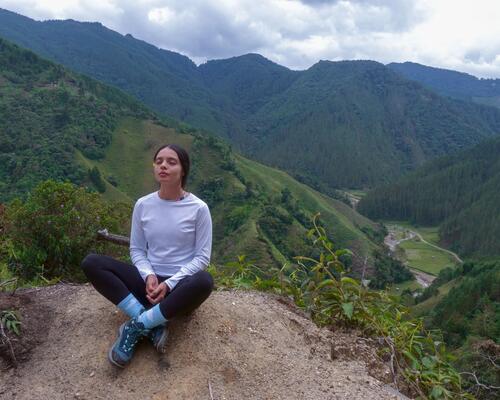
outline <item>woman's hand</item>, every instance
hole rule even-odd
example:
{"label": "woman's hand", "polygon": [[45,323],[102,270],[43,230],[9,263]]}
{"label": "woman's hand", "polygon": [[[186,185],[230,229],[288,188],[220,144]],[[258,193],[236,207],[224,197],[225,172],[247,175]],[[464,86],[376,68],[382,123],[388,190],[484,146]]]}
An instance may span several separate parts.
{"label": "woman's hand", "polygon": [[146,294],[148,295],[152,294],[154,290],[158,287],[158,280],[155,274],[150,274],[152,275],[148,275],[146,279]]}
{"label": "woman's hand", "polygon": [[149,275],[146,280],[146,296],[148,300],[152,304],[158,304],[162,300],[163,300],[170,290],[168,286],[164,281],[159,284],[156,275]]}

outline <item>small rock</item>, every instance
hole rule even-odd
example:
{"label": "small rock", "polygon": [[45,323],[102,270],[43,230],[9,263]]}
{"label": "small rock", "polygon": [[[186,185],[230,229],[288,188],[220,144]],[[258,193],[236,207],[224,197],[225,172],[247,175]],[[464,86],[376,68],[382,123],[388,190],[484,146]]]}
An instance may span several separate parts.
{"label": "small rock", "polygon": [[330,352],[330,356],[331,360],[336,360],[338,357],[339,356],[338,351],[335,345],[332,342]]}

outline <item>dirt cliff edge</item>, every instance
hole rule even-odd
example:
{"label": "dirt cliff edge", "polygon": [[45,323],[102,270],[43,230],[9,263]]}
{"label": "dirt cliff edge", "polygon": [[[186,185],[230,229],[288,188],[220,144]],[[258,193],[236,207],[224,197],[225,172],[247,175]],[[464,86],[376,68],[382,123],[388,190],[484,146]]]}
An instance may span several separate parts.
{"label": "dirt cliff edge", "polygon": [[139,345],[131,364],[124,371],[111,366],[107,359],[107,351],[116,338],[118,326],[126,317],[88,285],[78,286],[62,284],[44,288],[31,289],[20,292],[18,308],[25,321],[26,348],[17,369],[4,369],[0,375],[0,399],[193,399],[288,399],[332,399],[407,399],[384,382],[391,379],[388,368],[375,357],[375,349],[370,340],[362,338],[353,333],[332,332],[317,327],[291,304],[274,295],[251,291],[228,290],[214,292],[208,300],[190,316],[171,322],[168,353],[160,355],[145,341]]}

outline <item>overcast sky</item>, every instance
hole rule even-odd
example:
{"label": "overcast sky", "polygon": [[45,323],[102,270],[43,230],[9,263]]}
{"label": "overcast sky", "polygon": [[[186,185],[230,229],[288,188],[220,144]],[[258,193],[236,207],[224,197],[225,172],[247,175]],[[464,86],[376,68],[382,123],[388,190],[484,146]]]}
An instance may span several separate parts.
{"label": "overcast sky", "polygon": [[320,60],[369,59],[385,63],[409,61],[467,72],[480,77],[500,78],[500,0],[241,0],[24,0],[0,0],[0,7],[40,20],[49,19],[73,19],[81,21],[96,21],[123,34],[129,33],[156,46],[185,54],[199,64],[209,59],[226,58],[251,52],[260,54],[280,64],[293,69],[305,69]]}

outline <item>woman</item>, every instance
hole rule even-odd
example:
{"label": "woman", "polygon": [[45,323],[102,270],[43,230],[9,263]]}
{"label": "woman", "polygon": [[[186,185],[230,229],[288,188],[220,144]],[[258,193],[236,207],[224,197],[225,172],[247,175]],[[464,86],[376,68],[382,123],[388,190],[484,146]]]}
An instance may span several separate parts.
{"label": "woman", "polygon": [[106,256],[91,254],[82,261],[82,267],[89,280],[98,291],[131,318],[120,326],[118,338],[110,349],[108,356],[110,362],[119,367],[123,367],[131,360],[136,343],[143,337],[148,337],[159,352],[164,352],[168,334],[167,325],[170,320],[179,315],[189,313],[207,299],[213,289],[213,279],[205,269],[210,261],[212,238],[212,224],[208,205],[193,194],[185,191],[190,165],[188,153],[178,145],[170,144],[159,148],[153,157],[154,175],[160,186],[160,190],[139,198],[133,209],[130,244],[130,254],[133,265],[121,262]]}

